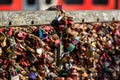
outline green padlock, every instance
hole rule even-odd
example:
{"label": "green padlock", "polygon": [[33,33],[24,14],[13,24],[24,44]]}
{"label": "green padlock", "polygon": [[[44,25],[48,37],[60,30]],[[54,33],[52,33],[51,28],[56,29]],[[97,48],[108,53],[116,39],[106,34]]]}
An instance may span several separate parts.
{"label": "green padlock", "polygon": [[67,50],[71,51],[71,52],[75,49],[75,45],[74,45],[71,43],[69,43],[69,47],[68,45]]}

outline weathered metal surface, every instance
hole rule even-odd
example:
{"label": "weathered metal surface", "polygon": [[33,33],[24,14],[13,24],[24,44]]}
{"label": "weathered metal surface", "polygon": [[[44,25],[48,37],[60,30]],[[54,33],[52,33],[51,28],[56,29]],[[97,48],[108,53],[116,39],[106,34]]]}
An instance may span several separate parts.
{"label": "weathered metal surface", "polygon": [[7,26],[12,25],[12,26],[23,25],[35,25],[46,24],[50,24],[50,22],[54,19],[56,15],[55,16],[56,12],[52,11],[3,11],[2,14],[3,19],[2,17],[3,21],[2,19],[3,22],[2,23],[3,26]]}
{"label": "weathered metal surface", "polygon": [[113,20],[118,21],[120,20],[120,10],[116,10],[110,11],[111,10],[107,11],[94,11],[90,10],[92,11],[74,11],[70,12],[72,11],[68,11],[67,10],[66,15],[70,15],[73,16],[74,20],[75,23],[86,22],[95,22],[99,21],[100,22],[113,21]]}
{"label": "weathered metal surface", "polygon": [[[53,21],[51,20],[54,20],[57,14],[57,11],[1,11],[0,14],[0,26],[6,26],[13,25],[11,26],[24,25],[34,25],[49,24]],[[99,22],[114,21],[112,20],[116,21],[120,21],[120,10],[116,10],[110,11],[111,10],[107,11],[65,11],[66,15],[69,16],[73,16],[73,17],[75,23],[88,22],[88,23],[91,22],[95,22],[99,21]]]}

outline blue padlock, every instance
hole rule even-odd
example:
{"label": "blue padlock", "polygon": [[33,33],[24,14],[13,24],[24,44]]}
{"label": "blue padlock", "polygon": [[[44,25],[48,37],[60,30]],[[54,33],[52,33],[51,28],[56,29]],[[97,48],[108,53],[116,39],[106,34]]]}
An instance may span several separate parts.
{"label": "blue padlock", "polygon": [[43,30],[41,29],[39,29],[39,37],[42,38],[43,36]]}

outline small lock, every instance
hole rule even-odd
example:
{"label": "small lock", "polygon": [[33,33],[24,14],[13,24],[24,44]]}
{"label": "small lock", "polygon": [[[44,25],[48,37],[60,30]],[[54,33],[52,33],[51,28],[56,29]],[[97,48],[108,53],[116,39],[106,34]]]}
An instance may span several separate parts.
{"label": "small lock", "polygon": [[120,30],[117,29],[117,31],[116,29],[114,34],[119,36],[120,34]]}
{"label": "small lock", "polygon": [[41,29],[39,29],[39,37],[42,38],[43,36],[43,30]]}
{"label": "small lock", "polygon": [[106,32],[108,35],[110,31],[108,30],[110,29],[106,29]]}
{"label": "small lock", "polygon": [[73,30],[70,28],[68,28],[66,32],[71,35],[75,37],[78,36],[79,33],[78,32]]}
{"label": "small lock", "polygon": [[25,44],[25,43],[20,42],[22,43],[18,42],[17,42],[17,49],[20,51],[26,51]]}
{"label": "small lock", "polygon": [[37,80],[37,74],[35,69],[31,69],[30,73],[28,74],[29,76],[29,80]]}
{"label": "small lock", "polygon": [[42,46],[45,46],[45,42],[41,40],[41,42],[40,42]]}
{"label": "small lock", "polygon": [[13,33],[13,27],[10,27],[9,30],[8,35],[11,37]]}
{"label": "small lock", "polygon": [[71,52],[75,49],[75,45],[71,43],[69,43],[69,47],[68,45],[67,50],[71,51]]}
{"label": "small lock", "polygon": [[50,39],[47,35],[46,42],[50,42]]}
{"label": "small lock", "polygon": [[25,48],[29,51],[33,53],[35,53],[35,50],[27,45],[25,43]]}
{"label": "small lock", "polygon": [[60,24],[59,27],[59,31],[61,31],[65,29],[65,25],[64,24]]}
{"label": "small lock", "polygon": [[72,27],[73,23],[74,22],[70,20],[66,20],[66,24],[68,27]]}
{"label": "small lock", "polygon": [[52,35],[49,35],[49,39],[53,42],[54,42],[54,37],[53,39]]}
{"label": "small lock", "polygon": [[13,35],[11,38],[8,38],[10,46],[14,48],[16,48],[17,45],[15,39]]}
{"label": "small lock", "polygon": [[0,32],[0,44],[3,48],[4,47],[8,44],[6,44],[6,39],[7,41],[5,34],[2,32]]}
{"label": "small lock", "polygon": [[27,51],[26,54],[27,57],[30,62],[33,63],[38,60],[37,59],[35,56],[35,54],[34,56],[31,52]]}
{"label": "small lock", "polygon": [[47,43],[45,46],[46,51],[50,51],[51,49]]}
{"label": "small lock", "polygon": [[60,45],[61,40],[59,39],[58,39],[54,41],[56,47],[59,43]]}
{"label": "small lock", "polygon": [[45,26],[44,25],[45,31],[50,32],[52,29],[52,27],[50,26]]}
{"label": "small lock", "polygon": [[54,58],[49,55],[47,55],[47,61],[48,63],[52,63],[54,60]]}
{"label": "small lock", "polygon": [[20,31],[17,35],[20,39],[25,40],[26,36],[27,36],[27,33],[22,31]]}
{"label": "small lock", "polygon": [[15,75],[17,76],[13,76],[12,75],[11,80],[19,80],[19,75]]}
{"label": "small lock", "polygon": [[0,49],[0,56],[1,56],[3,52],[1,46]]}
{"label": "small lock", "polygon": [[44,49],[42,48],[37,48],[36,51],[40,56],[41,56],[41,55],[44,51]]}
{"label": "small lock", "polygon": [[80,36],[76,36],[74,40],[71,42],[75,45],[78,44],[80,39]]}
{"label": "small lock", "polygon": [[78,44],[79,41],[75,39],[75,40],[72,41],[72,42],[74,45]]}
{"label": "small lock", "polygon": [[52,38],[56,40],[57,39],[59,39],[59,36],[57,34],[53,34],[52,37]]}
{"label": "small lock", "polygon": [[4,30],[4,28],[0,28],[0,32],[3,32]]}

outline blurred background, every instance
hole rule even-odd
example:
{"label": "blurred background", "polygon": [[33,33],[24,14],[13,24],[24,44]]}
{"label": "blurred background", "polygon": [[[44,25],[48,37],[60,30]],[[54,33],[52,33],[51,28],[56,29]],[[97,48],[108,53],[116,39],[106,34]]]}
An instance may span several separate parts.
{"label": "blurred background", "polygon": [[0,0],[0,10],[44,10],[51,6],[56,5],[62,5],[62,8],[65,10],[109,10],[120,9],[120,0]]}

